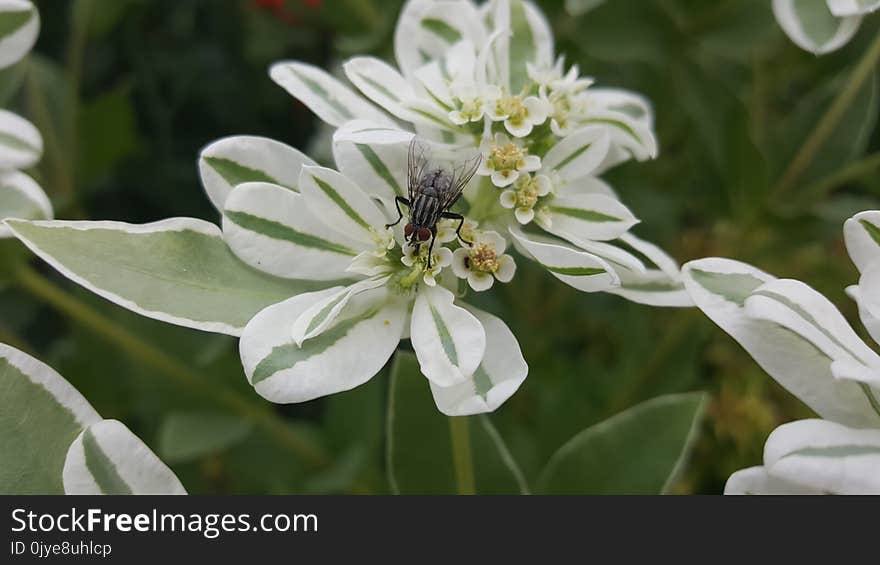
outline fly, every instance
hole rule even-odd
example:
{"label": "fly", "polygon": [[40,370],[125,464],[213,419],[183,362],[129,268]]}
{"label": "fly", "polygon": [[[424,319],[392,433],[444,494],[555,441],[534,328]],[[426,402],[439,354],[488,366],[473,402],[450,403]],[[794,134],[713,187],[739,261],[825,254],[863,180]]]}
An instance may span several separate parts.
{"label": "fly", "polygon": [[458,220],[456,235],[463,244],[471,246],[472,242],[465,240],[460,232],[465,220],[462,215],[448,211],[456,202],[475,173],[482,158],[480,154],[450,169],[437,166],[429,166],[426,147],[414,137],[410,143],[408,153],[408,197],[398,196],[394,199],[399,216],[395,222],[388,224],[386,228],[396,225],[403,219],[404,215],[400,207],[401,203],[408,208],[408,222],[405,226],[404,232],[407,242],[418,252],[420,245],[430,240],[428,255],[428,269],[431,265],[431,255],[436,237],[437,229],[436,225],[440,218]]}

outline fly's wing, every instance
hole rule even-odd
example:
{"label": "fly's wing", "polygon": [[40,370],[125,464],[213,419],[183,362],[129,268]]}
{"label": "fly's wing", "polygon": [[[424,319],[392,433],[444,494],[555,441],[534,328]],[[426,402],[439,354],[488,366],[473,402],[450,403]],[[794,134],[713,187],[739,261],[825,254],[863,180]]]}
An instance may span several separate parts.
{"label": "fly's wing", "polygon": [[423,177],[428,164],[430,153],[428,146],[422,141],[418,137],[414,136],[410,143],[408,153],[408,172],[407,176],[408,188],[408,197],[412,203],[420,190],[420,182]]}
{"label": "fly's wing", "polygon": [[448,189],[441,196],[441,210],[448,210],[458,199],[461,195],[464,189],[476,172],[480,164],[482,156],[479,152],[475,156],[453,169],[451,182]]}

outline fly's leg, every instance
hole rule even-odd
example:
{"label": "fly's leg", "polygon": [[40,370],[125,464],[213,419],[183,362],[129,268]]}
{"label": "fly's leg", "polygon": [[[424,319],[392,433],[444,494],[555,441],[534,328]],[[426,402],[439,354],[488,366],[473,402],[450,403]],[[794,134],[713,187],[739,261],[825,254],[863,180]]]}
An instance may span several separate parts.
{"label": "fly's leg", "polygon": [[427,267],[429,270],[431,269],[432,253],[436,237],[436,228],[432,229],[432,233],[431,240],[429,247],[428,256]]}
{"label": "fly's leg", "polygon": [[456,213],[446,212],[441,213],[441,217],[447,219],[458,220],[459,223],[456,229],[456,235],[461,242],[469,246],[470,246],[474,243],[463,238],[460,232],[463,226],[465,219],[462,215]]}
{"label": "fly's leg", "polygon": [[406,198],[398,195],[395,199],[395,205],[399,215],[395,222],[385,225],[386,229],[393,226],[397,225],[401,221],[403,217],[403,212],[401,211],[400,204],[402,203],[409,208],[411,206],[410,201]]}

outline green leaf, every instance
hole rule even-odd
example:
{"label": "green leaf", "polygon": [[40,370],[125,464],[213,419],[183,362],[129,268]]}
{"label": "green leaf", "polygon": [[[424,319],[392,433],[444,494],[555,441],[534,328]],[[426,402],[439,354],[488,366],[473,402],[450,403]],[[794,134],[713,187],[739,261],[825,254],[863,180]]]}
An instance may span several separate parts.
{"label": "green leaf", "polygon": [[76,0],[72,6],[72,14],[74,25],[85,31],[91,37],[96,38],[107,34],[117,27],[128,9],[134,4],[134,0],[115,0],[111,2],[105,2],[98,0]]}
{"label": "green leaf", "polygon": [[0,396],[3,400],[3,408],[0,412],[0,473],[0,494],[63,494],[62,471],[69,447],[88,423],[99,421],[100,417],[89,404],[70,384],[49,367],[13,348],[0,343]]}
{"label": "green leaf", "polygon": [[695,434],[702,411],[704,396],[700,393],[662,396],[645,402],[584,430],[572,438],[553,455],[538,479],[538,491],[547,494],[659,494],[665,492],[683,464]]}
{"label": "green leaf", "polygon": [[223,240],[217,226],[200,220],[178,218],[142,225],[135,225],[116,222],[9,222],[16,236],[34,252],[73,281],[113,302],[145,316],[192,328],[238,336],[249,320],[265,307],[314,288],[317,284],[277,279],[251,269],[235,258]]}
{"label": "green leaf", "polygon": [[[877,122],[878,110],[878,81],[875,73],[866,80],[821,147],[810,165],[801,176],[802,182],[807,184],[837,172],[852,161],[864,155]],[[777,175],[784,171],[827,110],[835,96],[839,93],[843,82],[851,72],[851,67],[833,80],[823,82],[800,99],[787,120],[774,132],[771,148]]]}
{"label": "green leaf", "polygon": [[164,460],[172,463],[193,460],[228,448],[245,439],[251,430],[251,424],[234,416],[212,412],[176,412],[170,414],[163,420],[159,433],[159,451]]}
{"label": "green leaf", "polygon": [[[392,492],[404,494],[447,494],[457,492],[448,419],[438,411],[432,398],[427,379],[419,373],[418,362],[413,354],[399,351],[393,362],[387,416],[387,465]],[[528,489],[522,474],[497,431],[487,416],[467,417],[477,494],[527,493]]]}

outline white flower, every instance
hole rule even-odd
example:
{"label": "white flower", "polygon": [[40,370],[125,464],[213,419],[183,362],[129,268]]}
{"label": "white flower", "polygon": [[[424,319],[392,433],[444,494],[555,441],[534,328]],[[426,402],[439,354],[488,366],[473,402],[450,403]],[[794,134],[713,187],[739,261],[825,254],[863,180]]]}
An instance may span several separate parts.
{"label": "white flower", "polygon": [[[38,130],[27,120],[11,112],[0,109],[0,239],[12,236],[11,232],[1,221],[6,218],[47,219],[53,218],[53,209],[47,196],[34,179],[20,170],[32,167],[40,160],[43,149],[43,140]],[[37,38],[39,27],[39,17],[36,7],[28,0],[1,0],[0,5],[0,18],[13,23],[15,27],[4,31],[4,35],[0,41],[0,70],[17,62],[29,52]]]}
{"label": "white flower", "polygon": [[436,280],[440,273],[443,267],[451,265],[453,260],[453,252],[444,247],[439,247],[433,250],[431,254],[431,261],[428,261],[428,247],[423,245],[416,249],[407,244],[404,249],[404,255],[401,260],[404,265],[408,267],[414,268],[421,273],[424,284],[433,287],[437,284]]}
{"label": "white flower", "polygon": [[477,232],[471,246],[456,249],[452,258],[452,270],[457,277],[467,280],[470,287],[475,291],[482,291],[490,289],[496,279],[503,283],[509,282],[515,274],[516,266],[513,257],[504,253],[506,242],[497,232]]}
{"label": "white flower", "polygon": [[548,175],[524,175],[517,179],[513,189],[504,190],[500,197],[501,205],[506,208],[515,210],[515,217],[520,224],[529,224],[535,216],[534,208],[540,198],[552,193],[553,185]]}
{"label": "white flower", "polygon": [[239,348],[246,374],[258,393],[275,402],[300,402],[356,387],[370,379],[386,364],[401,339],[409,336],[424,375],[429,381],[439,409],[448,414],[458,415],[492,411],[514,392],[528,372],[525,363],[509,374],[499,374],[493,360],[519,348],[503,322],[486,313],[457,303],[453,292],[442,284],[441,271],[452,264],[453,252],[436,240],[429,260],[430,241],[413,248],[404,241],[402,229],[389,229],[385,211],[355,183],[338,172],[309,164],[306,158],[288,154],[280,163],[301,162],[295,191],[266,181],[238,184],[224,198],[224,236],[232,251],[247,264],[273,275],[313,281],[335,281],[355,276],[353,283],[335,286],[327,282],[324,289],[297,295],[261,310],[245,327]]}
{"label": "white flower", "polygon": [[[695,303],[723,329],[736,339],[773,378],[813,409],[823,420],[806,420],[785,424],[772,433],[765,446],[764,466],[735,473],[728,481],[726,493],[880,493],[880,356],[859,337],[832,302],[801,281],[778,279],[746,264],[730,260],[713,258],[690,262],[684,268],[684,282]],[[874,303],[878,293],[872,273],[880,266],[880,212],[863,212],[845,222],[846,248],[862,274],[860,285],[847,290],[857,299],[862,320],[875,340],[879,335]]]}
{"label": "white flower", "polygon": [[514,183],[519,177],[521,173],[536,171],[541,168],[541,159],[533,155],[528,155],[528,149],[501,133],[497,133],[491,141],[484,143],[483,152],[483,158],[477,171],[478,175],[490,177],[494,186],[502,188]]}
{"label": "white flower", "polygon": [[532,132],[533,128],[545,122],[550,112],[550,105],[547,100],[534,96],[522,97],[518,95],[499,94],[497,97],[488,101],[488,109],[487,114],[492,121],[502,121],[507,132],[515,137],[520,138],[528,136]]}
{"label": "white flower", "polygon": [[[858,30],[864,15],[876,11],[880,6],[880,0],[818,0],[807,2],[792,0],[773,0],[772,8],[778,23],[783,30],[794,43],[803,49],[819,55],[835,51],[848,43]],[[822,21],[822,25],[815,24]]]}
{"label": "white flower", "polygon": [[487,110],[501,95],[500,89],[496,86],[492,85],[487,86],[481,90],[476,86],[472,84],[461,86],[453,84],[451,90],[455,108],[448,113],[449,118],[455,125],[464,125],[470,122],[481,122]]}
{"label": "white flower", "polygon": [[[477,150],[483,155],[476,175],[463,190],[469,220],[492,227],[506,239],[509,229],[525,224],[538,225],[552,236],[551,241],[538,241],[531,235],[519,235],[541,244],[577,248],[586,265],[599,261],[616,272],[598,285],[567,276],[560,279],[579,288],[614,291],[641,302],[669,305],[689,305],[677,269],[658,268],[675,262],[657,248],[650,266],[622,241],[638,220],[596,176],[630,159],[645,160],[657,157],[651,105],[640,95],[620,90],[594,87],[592,78],[581,76],[577,65],[566,69],[563,57],[555,58],[552,32],[545,18],[533,3],[520,0],[493,0],[481,6],[467,0],[450,4],[433,0],[407,0],[402,10],[395,31],[396,66],[372,57],[354,57],[343,65],[353,89],[318,68],[298,62],[277,62],[269,72],[274,80],[328,123],[338,128],[334,138],[334,156],[338,169],[361,185],[395,215],[395,197],[407,195],[407,149],[413,133],[439,147],[453,148],[469,159]],[[622,283],[642,290],[621,289]],[[438,36],[437,25],[449,32]]]}

